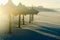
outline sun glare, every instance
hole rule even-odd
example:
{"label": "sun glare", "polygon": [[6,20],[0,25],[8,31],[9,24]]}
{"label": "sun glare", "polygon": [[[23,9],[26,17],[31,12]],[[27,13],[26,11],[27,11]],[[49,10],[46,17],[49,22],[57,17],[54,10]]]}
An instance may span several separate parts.
{"label": "sun glare", "polygon": [[[1,4],[5,5],[9,0],[0,0],[0,6]],[[19,4],[19,0],[11,0],[13,3],[13,4],[18,5]]]}
{"label": "sun glare", "polygon": [[0,0],[0,6],[1,4],[5,5],[8,1],[9,0]]}

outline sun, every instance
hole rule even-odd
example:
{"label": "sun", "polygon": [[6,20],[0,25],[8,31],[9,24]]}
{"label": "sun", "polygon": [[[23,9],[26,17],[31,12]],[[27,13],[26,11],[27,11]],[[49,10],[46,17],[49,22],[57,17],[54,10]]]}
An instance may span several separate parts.
{"label": "sun", "polygon": [[[0,5],[3,5],[1,4],[5,5],[9,0],[0,0]],[[13,3],[13,4],[18,5],[20,1],[18,0],[11,0]]]}
{"label": "sun", "polygon": [[0,6],[1,4],[5,5],[8,1],[9,0],[0,0]]}

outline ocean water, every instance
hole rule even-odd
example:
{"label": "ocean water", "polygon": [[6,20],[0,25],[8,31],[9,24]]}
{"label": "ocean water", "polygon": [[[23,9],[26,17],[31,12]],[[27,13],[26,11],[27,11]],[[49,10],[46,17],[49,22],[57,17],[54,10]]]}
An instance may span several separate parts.
{"label": "ocean water", "polygon": [[39,12],[38,14],[34,16],[35,18],[33,19],[37,22],[45,22],[55,24],[60,25],[60,12]]}

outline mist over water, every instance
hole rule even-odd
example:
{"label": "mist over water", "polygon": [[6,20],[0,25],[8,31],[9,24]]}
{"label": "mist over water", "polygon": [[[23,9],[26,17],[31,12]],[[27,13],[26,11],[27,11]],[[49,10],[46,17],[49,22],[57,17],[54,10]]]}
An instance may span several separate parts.
{"label": "mist over water", "polygon": [[37,15],[35,15],[35,21],[40,22],[46,22],[54,24],[60,25],[60,12],[41,12]]}

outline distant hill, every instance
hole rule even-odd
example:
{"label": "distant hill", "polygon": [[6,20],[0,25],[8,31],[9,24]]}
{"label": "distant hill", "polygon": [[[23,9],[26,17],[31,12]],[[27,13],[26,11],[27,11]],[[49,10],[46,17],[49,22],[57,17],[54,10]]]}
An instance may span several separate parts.
{"label": "distant hill", "polygon": [[[58,12],[58,11],[53,9],[41,7],[32,7],[35,9],[41,12]],[[29,8],[30,8],[30,7],[29,6]]]}
{"label": "distant hill", "polygon": [[44,8],[34,7],[35,9],[41,12],[57,12],[57,10],[46,8]]}

